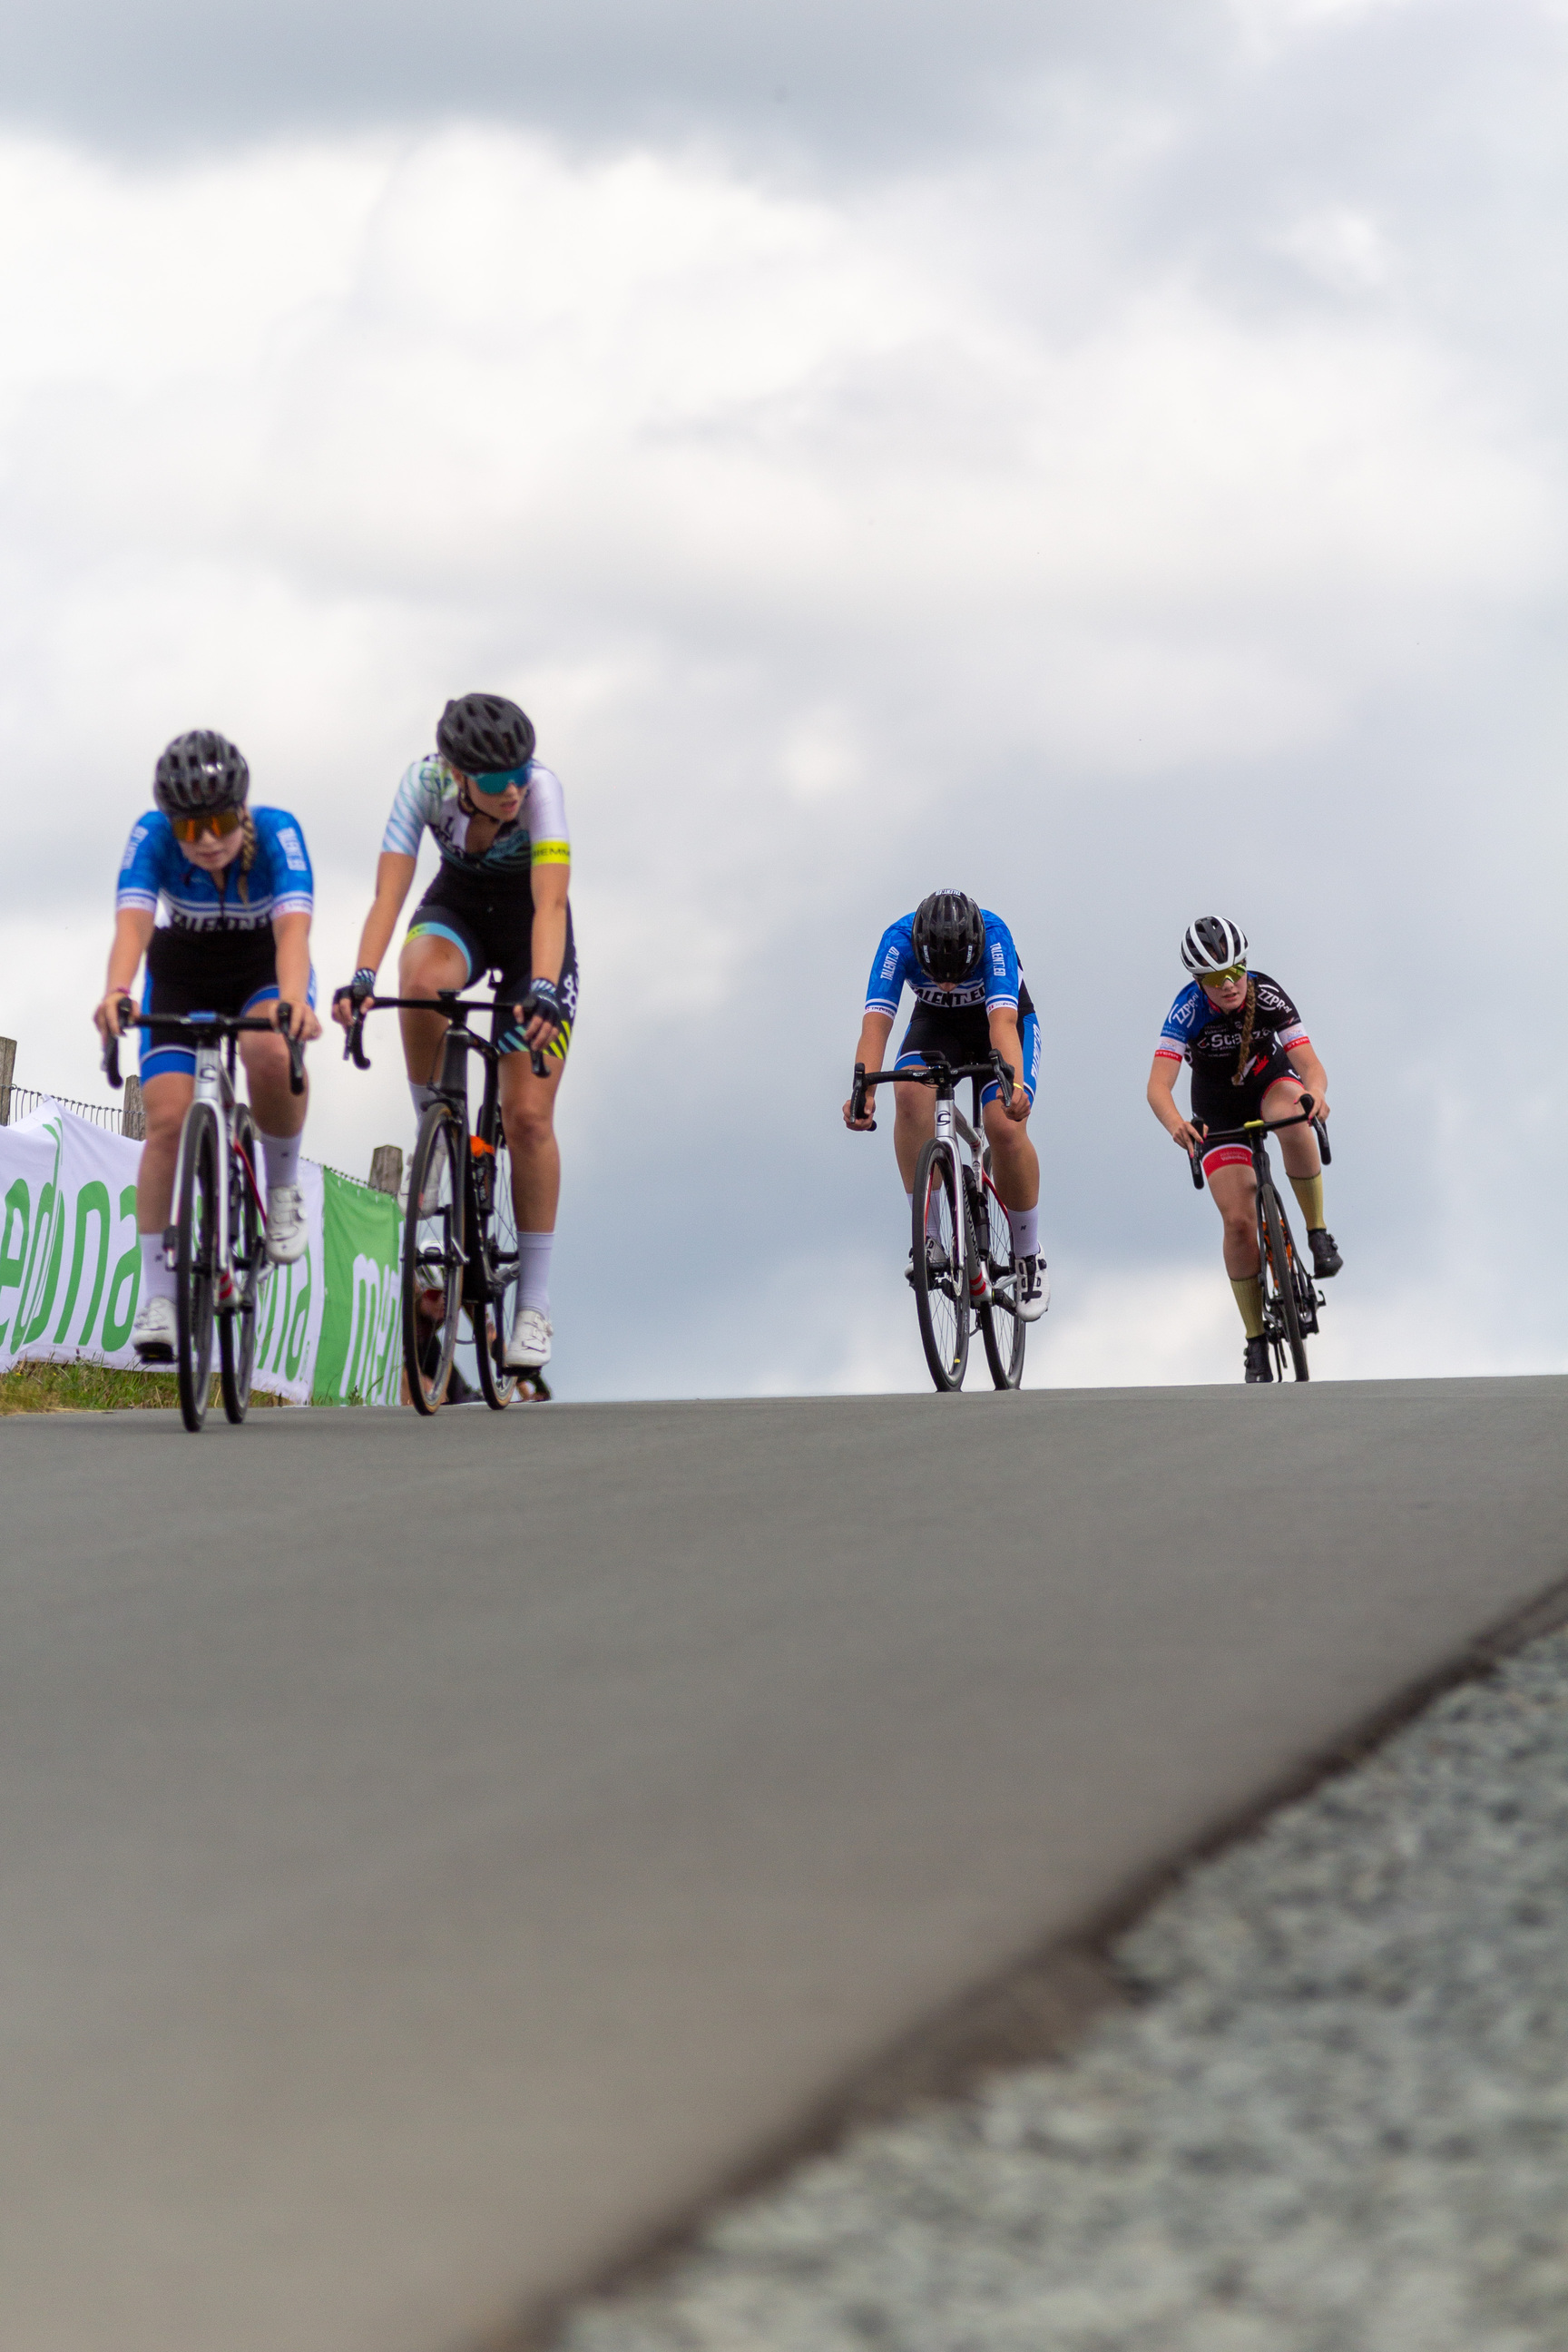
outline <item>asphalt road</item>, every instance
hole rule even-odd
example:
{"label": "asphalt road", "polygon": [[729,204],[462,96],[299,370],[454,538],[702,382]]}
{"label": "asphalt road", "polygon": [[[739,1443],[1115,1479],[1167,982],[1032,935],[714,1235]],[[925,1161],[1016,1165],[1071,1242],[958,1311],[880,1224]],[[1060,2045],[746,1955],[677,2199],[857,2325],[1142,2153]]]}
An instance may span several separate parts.
{"label": "asphalt road", "polygon": [[773,2137],[879,2044],[1036,1941],[1070,1928],[1568,1569],[1568,1381],[1527,1381],[569,1408],[446,1415],[268,1412],[193,1441],[163,1414],[0,1422],[0,2338],[8,2352],[449,2352],[595,2265]]}

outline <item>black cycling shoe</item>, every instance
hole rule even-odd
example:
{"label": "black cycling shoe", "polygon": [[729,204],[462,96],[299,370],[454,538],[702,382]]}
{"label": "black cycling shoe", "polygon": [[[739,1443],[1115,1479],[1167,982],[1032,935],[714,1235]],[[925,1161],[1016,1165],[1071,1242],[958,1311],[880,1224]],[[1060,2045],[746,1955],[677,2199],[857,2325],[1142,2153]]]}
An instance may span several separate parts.
{"label": "black cycling shoe", "polygon": [[1332,1235],[1324,1228],[1310,1229],[1307,1237],[1312,1253],[1314,1274],[1317,1278],[1327,1278],[1338,1273],[1342,1268],[1342,1261]]}
{"label": "black cycling shoe", "polygon": [[1262,1334],[1247,1339],[1245,1356],[1245,1381],[1247,1384],[1272,1383],[1274,1377],[1270,1343]]}

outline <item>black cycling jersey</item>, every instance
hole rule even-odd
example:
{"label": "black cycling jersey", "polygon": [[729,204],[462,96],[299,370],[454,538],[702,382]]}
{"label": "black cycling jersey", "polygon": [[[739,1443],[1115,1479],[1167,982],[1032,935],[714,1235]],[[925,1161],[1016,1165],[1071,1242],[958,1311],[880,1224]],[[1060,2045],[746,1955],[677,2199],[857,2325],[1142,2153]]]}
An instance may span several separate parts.
{"label": "black cycling jersey", "polygon": [[[1215,1007],[1198,982],[1194,981],[1179,994],[1163,1027],[1155,1055],[1187,1061],[1195,1075],[1210,1081],[1233,1077],[1237,1072],[1246,1013],[1244,1004],[1232,1013]],[[1300,1012],[1284,989],[1266,973],[1253,972],[1256,1007],[1246,1076],[1258,1076],[1272,1058],[1310,1040]]]}

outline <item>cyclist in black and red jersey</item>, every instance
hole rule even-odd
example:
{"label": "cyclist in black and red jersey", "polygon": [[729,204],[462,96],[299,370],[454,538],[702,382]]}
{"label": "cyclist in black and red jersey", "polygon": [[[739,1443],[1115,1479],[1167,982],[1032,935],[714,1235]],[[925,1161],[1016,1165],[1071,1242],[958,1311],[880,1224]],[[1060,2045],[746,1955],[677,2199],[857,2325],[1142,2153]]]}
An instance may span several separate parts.
{"label": "cyclist in black and red jersey", "polygon": [[[1239,1142],[1202,1149],[1209,1129],[1230,1129],[1255,1118],[1289,1118],[1298,1110],[1303,1092],[1311,1095],[1314,1118],[1327,1118],[1327,1077],[1297,1006],[1278,982],[1248,968],[1248,941],[1237,925],[1208,915],[1190,926],[1182,941],[1182,960],[1192,978],[1170,1010],[1156,1046],[1146,1096],[1154,1115],[1184,1151],[1202,1150],[1202,1168],[1224,1223],[1224,1257],[1247,1336],[1244,1375],[1248,1383],[1268,1382],[1273,1376],[1263,1325],[1255,1187],[1250,1150]],[[1285,1166],[1306,1223],[1316,1276],[1325,1278],[1340,1272],[1342,1259],[1325,1224],[1321,1153],[1310,1124],[1283,1129],[1279,1138]],[[1184,1059],[1192,1069],[1191,1118],[1184,1118],[1174,1100],[1174,1081]]]}

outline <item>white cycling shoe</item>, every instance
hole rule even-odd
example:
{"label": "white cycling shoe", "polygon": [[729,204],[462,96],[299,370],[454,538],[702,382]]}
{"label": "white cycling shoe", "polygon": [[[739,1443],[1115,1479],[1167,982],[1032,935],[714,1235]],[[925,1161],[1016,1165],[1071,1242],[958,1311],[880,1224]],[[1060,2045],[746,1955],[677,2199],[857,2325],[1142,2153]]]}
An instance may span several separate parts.
{"label": "white cycling shoe", "polygon": [[175,1302],[168,1297],[160,1296],[142,1300],[137,1310],[132,1332],[132,1345],[142,1364],[166,1364],[174,1361],[177,1339]]}
{"label": "white cycling shoe", "polygon": [[1037,1253],[1015,1258],[1015,1271],[1018,1318],[1026,1323],[1038,1319],[1048,1308],[1050,1293],[1048,1270],[1043,1254]]}
{"label": "white cycling shoe", "polygon": [[302,1192],[298,1185],[282,1185],[270,1188],[268,1194],[266,1245],[268,1259],[276,1265],[298,1261],[307,1251],[309,1230]]}
{"label": "white cycling shoe", "polygon": [[538,1309],[522,1307],[516,1315],[505,1351],[504,1363],[507,1370],[538,1370],[549,1362],[552,1350],[552,1326]]}

